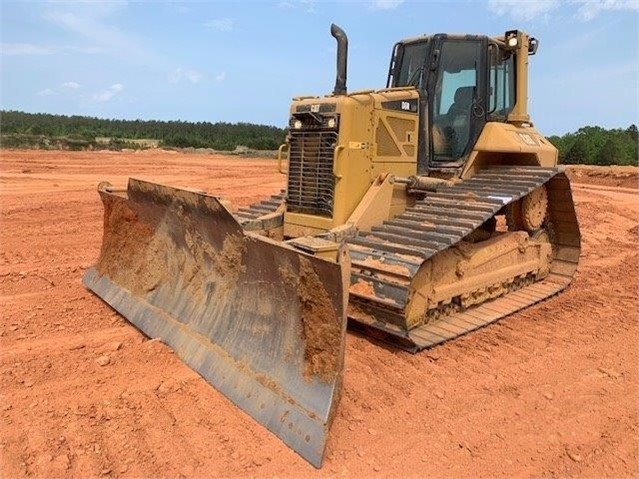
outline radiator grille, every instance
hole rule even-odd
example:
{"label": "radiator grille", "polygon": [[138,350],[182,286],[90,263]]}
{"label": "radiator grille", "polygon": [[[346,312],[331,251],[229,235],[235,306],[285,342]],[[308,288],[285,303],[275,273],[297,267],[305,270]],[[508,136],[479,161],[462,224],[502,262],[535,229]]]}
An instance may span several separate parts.
{"label": "radiator grille", "polygon": [[291,131],[290,141],[287,204],[288,211],[305,213],[331,217],[333,213],[335,179],[333,173],[333,159],[338,137],[337,131],[315,130]]}

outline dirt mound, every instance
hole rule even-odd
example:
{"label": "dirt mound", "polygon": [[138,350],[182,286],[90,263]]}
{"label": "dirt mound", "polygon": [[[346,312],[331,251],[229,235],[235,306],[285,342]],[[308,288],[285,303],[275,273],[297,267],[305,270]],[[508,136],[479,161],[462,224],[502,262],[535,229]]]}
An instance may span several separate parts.
{"label": "dirt mound", "polygon": [[285,180],[272,160],[160,152],[120,153],[2,151],[0,178],[0,392],[0,476],[5,477],[171,476],[368,477],[487,476],[638,477],[637,408],[639,329],[637,313],[639,257],[636,247],[639,210],[635,174],[625,179],[587,174],[588,169],[570,168],[583,239],[583,253],[577,276],[566,292],[472,334],[417,355],[389,349],[351,332],[347,336],[343,397],[333,425],[324,469],[316,470],[218,393],[158,341],[149,340],[80,284],[83,271],[97,260],[101,242],[103,209],[95,187],[102,179],[122,187],[130,175],[163,183],[205,189],[243,206],[280,190]]}
{"label": "dirt mound", "polygon": [[585,183],[609,186],[615,186],[629,188],[637,188],[639,185],[639,167],[635,166],[607,166],[571,165],[567,167],[567,174],[571,181],[577,183]]}

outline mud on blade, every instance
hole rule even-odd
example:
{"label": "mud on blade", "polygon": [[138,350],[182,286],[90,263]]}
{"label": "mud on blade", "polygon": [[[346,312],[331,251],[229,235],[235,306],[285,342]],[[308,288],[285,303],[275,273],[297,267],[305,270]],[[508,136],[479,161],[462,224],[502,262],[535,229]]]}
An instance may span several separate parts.
{"label": "mud on blade", "polygon": [[212,196],[131,179],[126,194],[117,194],[102,184],[99,190],[105,208],[103,245],[97,265],[86,272],[84,284],[151,338],[159,338],[173,349],[190,366],[221,392],[315,466],[321,465],[327,434],[341,389],[344,349],[347,266],[299,253],[291,248],[244,232],[230,213]]}

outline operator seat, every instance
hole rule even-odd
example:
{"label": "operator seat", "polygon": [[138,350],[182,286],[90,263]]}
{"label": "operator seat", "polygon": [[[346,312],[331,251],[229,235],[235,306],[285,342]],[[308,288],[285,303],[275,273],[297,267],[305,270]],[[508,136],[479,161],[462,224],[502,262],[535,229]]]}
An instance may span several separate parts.
{"label": "operator seat", "polygon": [[454,100],[447,113],[447,124],[454,130],[453,141],[451,147],[452,153],[455,158],[459,158],[463,153],[469,141],[470,129],[470,123],[471,107],[473,101],[475,86],[465,86],[459,88],[455,91]]}

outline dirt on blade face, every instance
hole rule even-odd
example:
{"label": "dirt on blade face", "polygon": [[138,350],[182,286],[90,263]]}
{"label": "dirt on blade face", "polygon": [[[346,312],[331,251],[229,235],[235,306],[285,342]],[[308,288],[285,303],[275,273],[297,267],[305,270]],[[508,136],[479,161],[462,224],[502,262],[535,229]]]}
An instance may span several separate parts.
{"label": "dirt on blade face", "polygon": [[298,291],[302,308],[301,315],[305,345],[305,376],[310,380],[313,376],[317,376],[322,380],[328,382],[335,379],[339,361],[339,344],[341,336],[341,326],[325,288],[310,262],[306,258],[300,257],[300,273]]}
{"label": "dirt on blade face", "polygon": [[[166,275],[166,268],[160,263],[149,261],[147,251],[150,244],[157,241],[154,235],[158,219],[148,215],[144,218],[130,207],[128,203],[121,198],[108,195],[103,195],[104,211],[104,233],[101,253],[96,267],[100,274],[105,275],[136,294],[146,293],[153,289]],[[156,244],[154,250],[158,250],[160,246]]]}
{"label": "dirt on blade face", "polygon": [[235,235],[229,235],[224,239],[222,251],[214,257],[215,264],[219,273],[224,277],[228,278],[230,282],[235,282],[240,274],[246,271],[246,267],[242,263],[242,255],[246,248],[242,241],[242,237]]}
{"label": "dirt on blade face", "polygon": [[[204,282],[202,263],[212,264],[222,280],[221,289],[226,291],[229,286],[236,283],[238,276],[247,269],[242,263],[242,257],[245,247],[242,237],[231,234],[224,239],[221,251],[217,252],[195,231],[186,233],[183,239],[191,255],[185,255],[172,239],[165,225],[160,224],[161,217],[158,211],[151,208],[131,204],[121,197],[110,195],[102,195],[104,207],[104,235],[101,253],[96,267],[100,274],[105,275],[118,284],[137,295],[149,293],[165,282],[178,278],[168,278],[178,272],[195,299],[201,299],[205,291],[200,287]],[[180,215],[181,221],[192,222],[191,218]]]}

